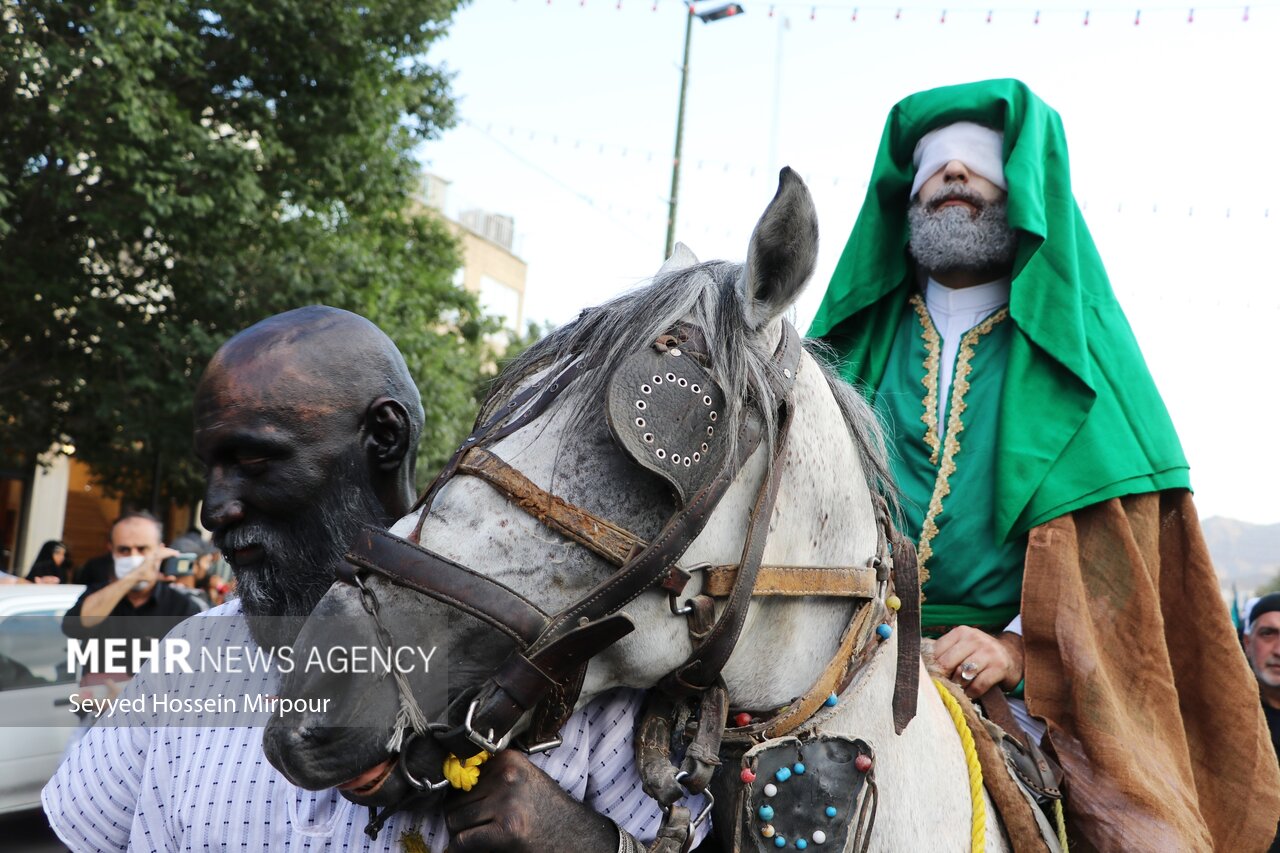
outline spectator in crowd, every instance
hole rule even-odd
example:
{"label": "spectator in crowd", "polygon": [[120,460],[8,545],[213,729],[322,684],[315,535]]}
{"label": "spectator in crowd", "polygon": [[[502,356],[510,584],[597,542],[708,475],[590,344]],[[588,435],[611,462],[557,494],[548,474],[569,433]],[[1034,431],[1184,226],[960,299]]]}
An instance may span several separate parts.
{"label": "spectator in crowd", "polygon": [[[67,637],[81,640],[121,638],[131,640],[159,639],[180,622],[202,610],[193,598],[170,588],[171,579],[161,573],[161,561],[179,553],[162,545],[160,521],[147,512],[127,512],[114,522],[110,530],[114,578],[89,588],[65,614],[61,627]],[[100,673],[86,673],[90,684]]]}
{"label": "spectator in crowd", "polygon": [[73,567],[69,551],[64,543],[56,540],[51,540],[44,543],[31,567],[27,577],[34,582],[41,583],[67,583],[72,575]]}
{"label": "spectator in crowd", "polygon": [[109,582],[115,578],[114,569],[114,560],[111,550],[110,536],[108,536],[107,544],[108,548],[107,552],[91,558],[75,571],[73,575],[74,583],[80,584],[90,587],[99,586]]}
{"label": "spectator in crowd", "polygon": [[205,609],[221,602],[212,600],[210,586],[210,572],[218,553],[216,548],[193,529],[173,541],[170,546],[181,553],[188,553],[196,555],[188,570],[175,575],[174,582],[175,587],[186,590],[200,601]]}
{"label": "spectator in crowd", "polygon": [[[1258,682],[1262,707],[1269,727],[1274,751],[1280,756],[1280,593],[1273,593],[1261,597],[1250,608],[1244,635],[1245,651]],[[1270,849],[1271,853],[1280,853],[1280,827]]]}

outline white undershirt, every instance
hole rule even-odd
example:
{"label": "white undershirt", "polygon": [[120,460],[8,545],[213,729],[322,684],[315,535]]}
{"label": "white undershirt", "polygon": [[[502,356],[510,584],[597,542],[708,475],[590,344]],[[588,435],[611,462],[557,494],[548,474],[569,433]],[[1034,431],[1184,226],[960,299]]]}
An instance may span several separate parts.
{"label": "white undershirt", "polygon": [[963,335],[1009,301],[1010,279],[1006,277],[988,283],[964,288],[948,288],[929,277],[926,287],[925,301],[932,321],[942,340],[940,360],[938,433],[940,438],[945,436],[946,417],[940,415],[948,408],[955,364]]}

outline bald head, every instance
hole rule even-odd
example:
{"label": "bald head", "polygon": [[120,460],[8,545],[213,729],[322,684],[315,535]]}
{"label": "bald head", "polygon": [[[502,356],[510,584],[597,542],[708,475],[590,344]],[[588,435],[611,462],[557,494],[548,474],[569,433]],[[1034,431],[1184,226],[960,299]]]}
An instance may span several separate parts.
{"label": "bald head", "polygon": [[362,409],[380,395],[399,401],[408,411],[415,448],[422,428],[423,413],[419,392],[396,345],[373,323],[354,313],[325,306],[308,306],[268,317],[231,338],[216,352],[200,382],[196,403],[198,420],[209,406],[251,406],[305,417],[362,414]]}

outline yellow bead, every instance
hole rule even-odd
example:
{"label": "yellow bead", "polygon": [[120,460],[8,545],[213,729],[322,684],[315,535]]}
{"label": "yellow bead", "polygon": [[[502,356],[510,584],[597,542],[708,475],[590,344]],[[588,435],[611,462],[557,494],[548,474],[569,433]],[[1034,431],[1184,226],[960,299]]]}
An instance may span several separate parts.
{"label": "yellow bead", "polygon": [[761,832],[763,836],[767,838],[775,836],[775,829],[771,824],[767,824],[762,827]]}
{"label": "yellow bead", "polygon": [[887,607],[896,612],[901,608],[901,599],[896,595],[890,595],[886,600]]}

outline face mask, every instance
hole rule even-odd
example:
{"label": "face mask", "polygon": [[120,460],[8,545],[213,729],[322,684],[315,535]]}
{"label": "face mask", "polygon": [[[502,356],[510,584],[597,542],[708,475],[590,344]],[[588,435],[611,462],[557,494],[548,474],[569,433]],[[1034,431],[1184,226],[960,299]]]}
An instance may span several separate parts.
{"label": "face mask", "polygon": [[[141,566],[145,559],[143,555],[119,556],[114,557],[114,568],[117,579],[121,579],[140,566]],[[133,590],[139,591],[147,586],[144,582],[134,585]]]}

